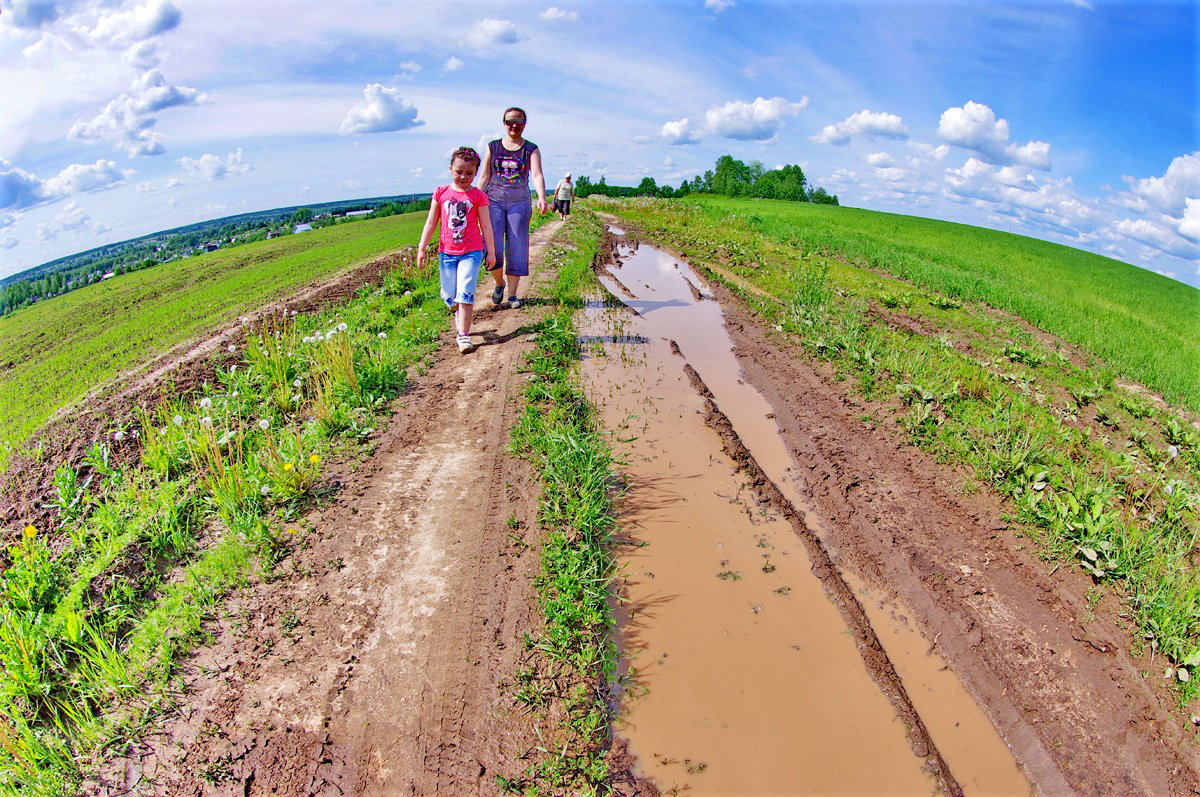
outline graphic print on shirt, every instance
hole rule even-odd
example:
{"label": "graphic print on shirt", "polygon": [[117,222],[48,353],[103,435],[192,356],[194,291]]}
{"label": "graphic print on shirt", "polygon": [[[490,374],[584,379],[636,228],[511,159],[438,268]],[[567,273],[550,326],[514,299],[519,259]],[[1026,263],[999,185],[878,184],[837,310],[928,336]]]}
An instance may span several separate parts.
{"label": "graphic print on shirt", "polygon": [[521,171],[524,164],[522,159],[523,149],[514,153],[502,152],[495,162],[497,176],[503,181],[510,184],[518,182],[521,177]]}
{"label": "graphic print on shirt", "polygon": [[468,214],[472,207],[471,202],[448,199],[443,204],[443,212],[454,243],[462,244],[468,223]]}

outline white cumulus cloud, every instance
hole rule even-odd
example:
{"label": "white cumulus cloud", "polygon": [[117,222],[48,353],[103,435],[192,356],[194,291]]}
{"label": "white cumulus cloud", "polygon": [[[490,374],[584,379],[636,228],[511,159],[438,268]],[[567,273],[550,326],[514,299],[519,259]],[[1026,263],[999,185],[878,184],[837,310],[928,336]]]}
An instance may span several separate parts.
{"label": "white cumulus cloud", "polygon": [[665,122],[658,134],[658,138],[666,143],[674,145],[699,143],[700,138],[698,132],[687,117],[679,120]]}
{"label": "white cumulus cloud", "polygon": [[157,120],[155,114],[171,107],[193,105],[204,101],[205,96],[195,89],[170,84],[158,68],[151,68],[132,82],[130,89],[112,100],[91,121],[78,121],[69,129],[68,138],[90,142],[106,140],[123,149],[131,157],[157,155],[165,151],[162,134],[152,129]]}
{"label": "white cumulus cloud", "polygon": [[1174,158],[1162,176],[1131,180],[1131,193],[1162,212],[1175,216],[1183,212],[1188,197],[1200,198],[1200,150],[1192,153]]}
{"label": "white cumulus cloud", "polygon": [[450,56],[441,67],[444,72],[454,72],[463,68],[465,64],[461,59],[456,56]]}
{"label": "white cumulus cloud", "polygon": [[90,218],[86,211],[74,201],[67,203],[55,218],[55,222],[62,231],[79,231],[86,227]]}
{"label": "white cumulus cloud", "polygon": [[7,236],[0,240],[0,248],[9,249],[16,247],[21,242],[16,238],[11,236]]}
{"label": "white cumulus cloud", "polygon": [[182,18],[180,10],[169,0],[149,0],[149,2],[126,11],[119,11],[102,16],[93,29],[77,28],[76,32],[96,46],[126,46],[161,34],[171,30],[178,26]]}
{"label": "white cumulus cloud", "polygon": [[885,167],[893,164],[891,156],[885,152],[877,152],[866,155],[865,159],[867,163],[873,166]]}
{"label": "white cumulus cloud", "polygon": [[736,100],[708,110],[705,115],[705,128],[708,133],[739,140],[768,140],[774,137],[782,127],[786,117],[796,115],[808,105],[808,96],[803,96],[797,103],[778,96],[768,99],[758,97],[752,102]]}
{"label": "white cumulus cloud", "polygon": [[816,143],[846,145],[854,135],[863,135],[869,137],[882,137],[896,139],[905,139],[909,135],[901,117],[893,114],[872,111],[864,109],[835,124],[828,125],[809,139]]}
{"label": "white cumulus cloud", "polygon": [[194,181],[202,181],[209,182],[223,179],[228,176],[238,175],[252,170],[253,166],[244,160],[242,148],[238,148],[236,151],[223,157],[213,154],[205,154],[196,159],[182,157],[177,161]]}
{"label": "white cumulus cloud", "polygon": [[466,36],[466,42],[473,47],[480,48],[503,44],[516,44],[520,39],[516,25],[511,20],[488,18],[480,21],[473,26]]}
{"label": "white cumulus cloud", "polygon": [[114,161],[98,160],[92,164],[73,164],[65,168],[55,176],[44,180],[0,158],[0,209],[10,209],[18,210],[57,200],[72,194],[99,191],[122,183],[135,171],[120,169]]}
{"label": "white cumulus cloud", "polygon": [[396,88],[375,83],[367,85],[364,91],[364,101],[351,108],[341,123],[340,128],[341,132],[348,134],[375,133],[395,131],[415,128],[425,123],[417,118],[418,110],[413,104],[402,97]]}
{"label": "white cumulus cloud", "polygon": [[1043,170],[1050,170],[1050,144],[1039,141],[1031,141],[1019,146],[1009,141],[1010,135],[1008,122],[1004,119],[997,119],[994,112],[989,106],[969,100],[964,106],[948,108],[940,117],[938,131],[943,140],[974,152],[987,163],[1003,166],[1019,163]]}
{"label": "white cumulus cloud", "polygon": [[552,5],[540,14],[541,18],[548,21],[576,21],[580,18],[577,12],[560,9]]}

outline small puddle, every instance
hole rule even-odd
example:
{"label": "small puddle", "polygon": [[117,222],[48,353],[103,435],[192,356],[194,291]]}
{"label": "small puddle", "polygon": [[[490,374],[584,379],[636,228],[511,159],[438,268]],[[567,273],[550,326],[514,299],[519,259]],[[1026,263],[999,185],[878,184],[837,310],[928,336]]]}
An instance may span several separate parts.
{"label": "small puddle", "polygon": [[[617,431],[630,489],[620,512],[623,530],[635,544],[623,548],[619,607],[625,687],[619,727],[642,771],[666,791],[675,788],[698,794],[931,794],[936,784],[912,749],[894,708],[869,675],[846,624],[813,573],[807,552],[786,520],[760,506],[703,418],[704,403],[683,372],[685,360],[698,372],[760,465],[815,530],[820,526],[795,489],[794,463],[783,445],[769,404],[742,376],[717,303],[687,265],[654,247],[621,245],[617,264],[601,280],[634,314],[591,301],[583,312],[584,382],[608,429]],[[967,793],[1028,794],[1031,788],[994,728],[919,634],[872,605],[871,621],[889,626],[877,630],[944,759]]]}

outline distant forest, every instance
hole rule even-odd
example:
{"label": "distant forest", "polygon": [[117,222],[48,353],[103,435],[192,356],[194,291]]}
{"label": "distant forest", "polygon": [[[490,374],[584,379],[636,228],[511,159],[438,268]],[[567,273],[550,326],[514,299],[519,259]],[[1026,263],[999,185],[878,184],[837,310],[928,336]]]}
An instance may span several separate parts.
{"label": "distant forest", "polygon": [[692,193],[705,193],[736,197],[741,196],[838,205],[838,196],[829,193],[822,187],[811,187],[800,165],[786,165],[768,171],[759,160],[748,164],[729,155],[723,155],[717,160],[714,169],[682,182],[677,189],[667,185],[658,186],[652,177],[645,177],[637,187],[607,185],[603,176],[597,183],[582,175],[576,180],[576,195],[582,197],[597,194],[616,197],[630,196],[682,197]]}
{"label": "distant forest", "polygon": [[[304,207],[296,206],[259,211],[202,222],[107,245],[52,261],[0,280],[0,316],[7,315],[22,307],[103,280],[108,273],[115,277],[180,258],[291,233],[296,224],[307,223],[316,228],[370,218],[375,218],[427,208],[429,193],[323,203]],[[355,211],[370,211],[362,215],[345,216]]]}

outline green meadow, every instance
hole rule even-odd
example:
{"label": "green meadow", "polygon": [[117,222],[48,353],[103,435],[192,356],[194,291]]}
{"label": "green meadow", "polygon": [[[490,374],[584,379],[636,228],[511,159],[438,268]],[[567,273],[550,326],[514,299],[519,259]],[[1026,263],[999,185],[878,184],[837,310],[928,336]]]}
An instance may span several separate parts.
{"label": "green meadow", "polygon": [[885,272],[915,285],[961,300],[980,302],[1015,315],[1094,354],[1121,375],[1150,387],[1172,402],[1200,411],[1200,290],[1126,263],[1065,246],[1018,235],[943,221],[850,208],[769,200],[702,198],[691,200],[713,213],[743,216],[748,227],[774,241],[795,246],[797,253],[836,253],[844,263]]}
{"label": "green meadow", "polygon": [[23,444],[54,412],[75,402],[106,381],[180,343],[226,325],[268,301],[291,294],[306,283],[330,277],[406,245],[416,244],[425,214],[413,213],[328,227],[163,264],[41,302],[0,321],[0,469],[13,449]]}

